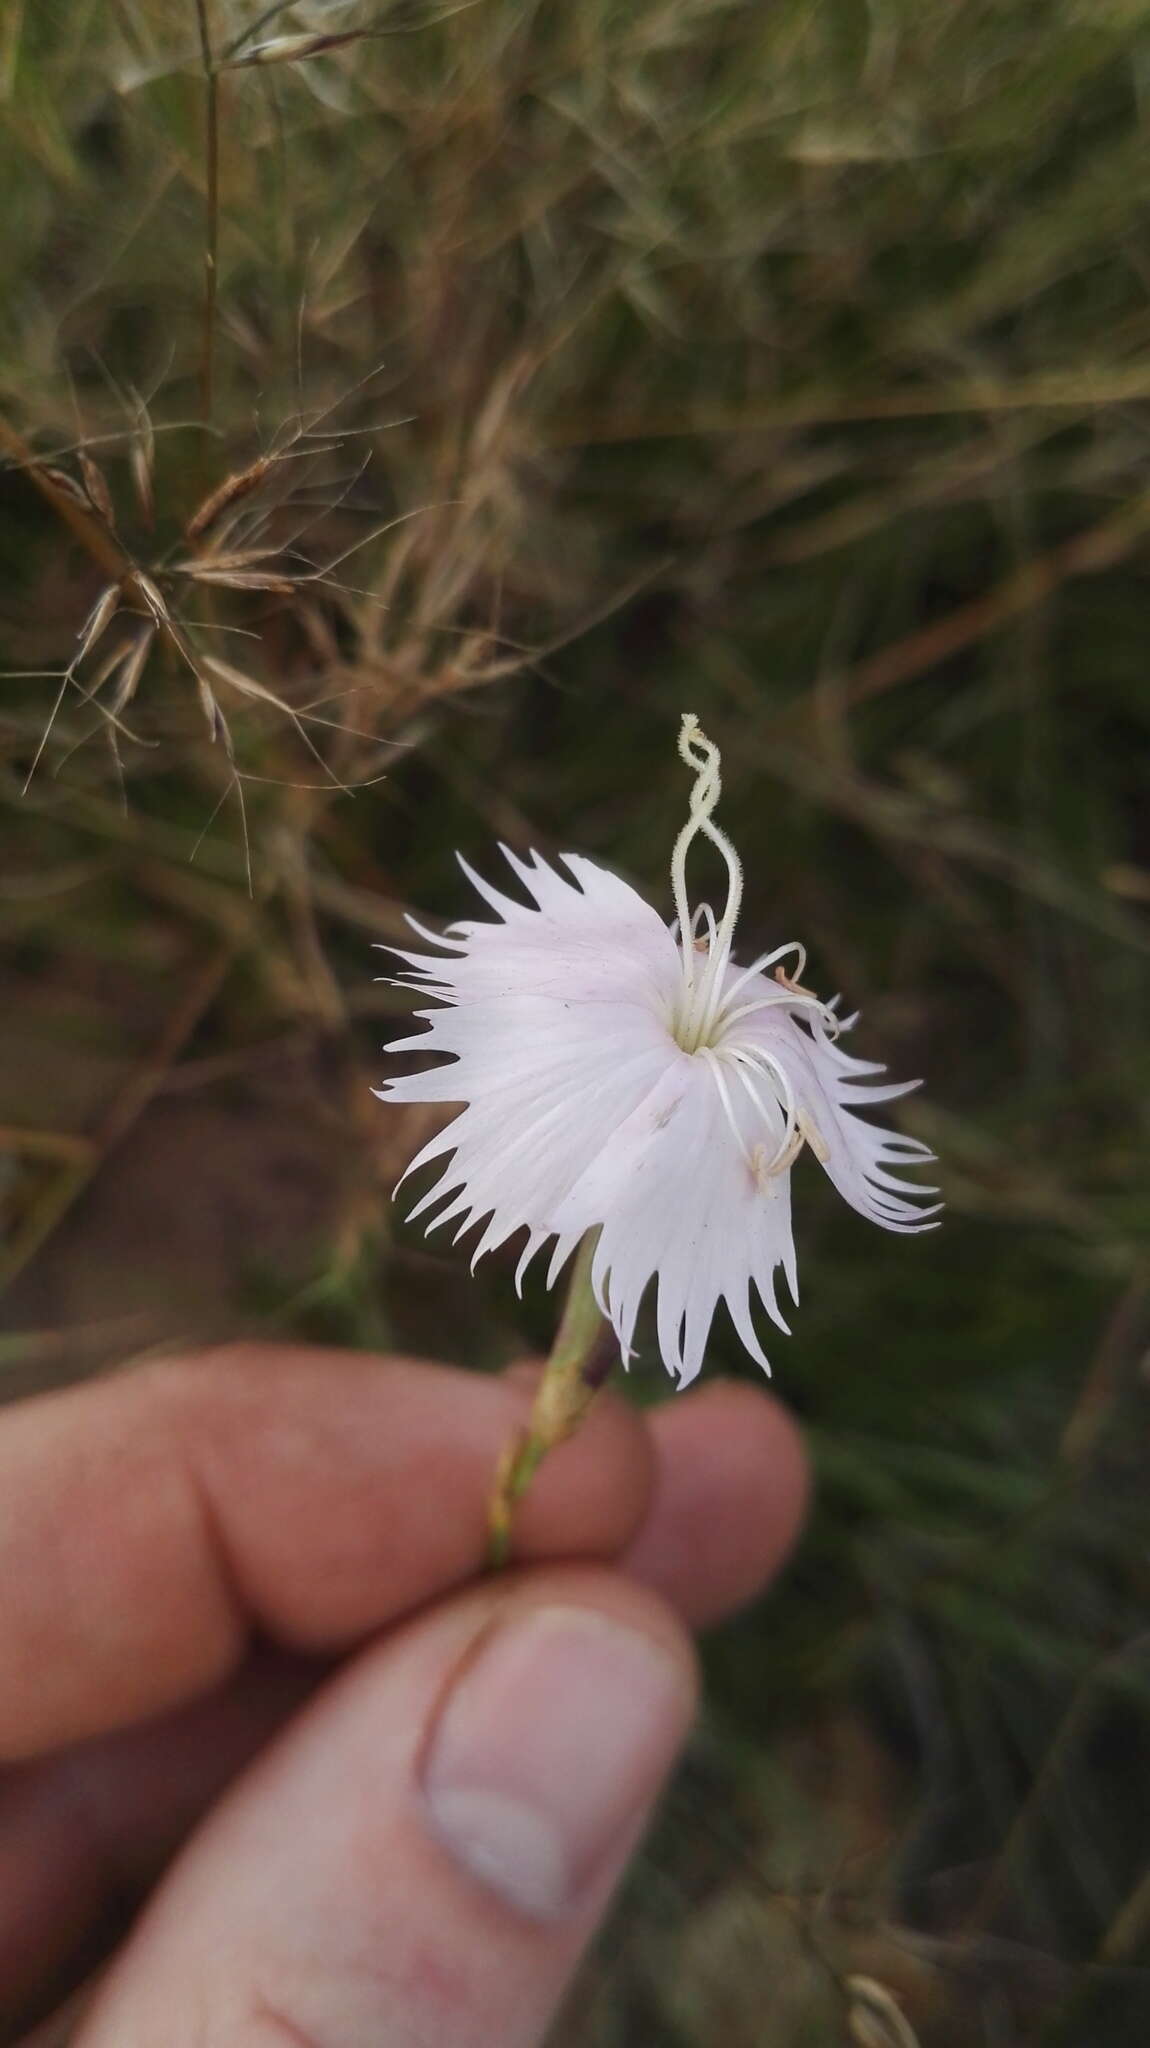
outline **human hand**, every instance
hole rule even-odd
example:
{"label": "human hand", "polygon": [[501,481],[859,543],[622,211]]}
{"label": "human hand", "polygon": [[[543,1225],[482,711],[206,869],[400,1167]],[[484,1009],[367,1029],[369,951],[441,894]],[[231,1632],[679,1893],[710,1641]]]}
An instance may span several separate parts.
{"label": "human hand", "polygon": [[484,1578],[485,1505],[497,1456],[528,1407],[531,1379],[519,1369],[498,1381],[408,1360],[276,1347],[246,1347],[141,1368],[13,1407],[0,1417],[0,1757],[0,2039],[9,2041],[100,1953],[152,1884],[155,1892],[106,1972],[60,2027],[22,2038],[92,2048],[375,2048],[528,2048],[540,2040],[689,1730],[697,1685],[687,1627],[707,1624],[757,1594],[779,1566],[801,1517],[807,1479],[798,1436],[781,1407],[752,1388],[716,1383],[643,1417],[606,1395],[577,1438],[549,1461],[516,1521],[516,1570]]}

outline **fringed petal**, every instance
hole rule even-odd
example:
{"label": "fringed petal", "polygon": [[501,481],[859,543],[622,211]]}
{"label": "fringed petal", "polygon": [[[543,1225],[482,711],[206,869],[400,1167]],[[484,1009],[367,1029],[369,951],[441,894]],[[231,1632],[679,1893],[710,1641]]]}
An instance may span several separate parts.
{"label": "fringed petal", "polygon": [[920,1083],[878,1083],[862,1077],[885,1073],[883,1065],[854,1058],[831,1036],[816,1011],[771,1007],[748,1017],[738,1029],[747,1042],[761,1046],[783,1066],[791,1083],[813,1149],[839,1193],[855,1209],[883,1227],[900,1233],[928,1229],[942,1204],[921,1205],[938,1190],[898,1178],[889,1169],[931,1160],[934,1155],[919,1141],[869,1121],[854,1112],[909,1094]]}
{"label": "fringed petal", "polygon": [[414,928],[440,951],[433,956],[393,947],[404,969],[399,982],[441,1005],[415,1014],[427,1027],[394,1041],[389,1051],[435,1056],[438,1065],[391,1080],[375,1092],[386,1100],[461,1104],[458,1115],[422,1147],[403,1177],[443,1161],[441,1175],[410,1210],[432,1230],[454,1223],[456,1241],[476,1229],[471,1263],[523,1232],[515,1285],[551,1239],[549,1287],[588,1230],[599,1230],[591,1281],[629,1359],[642,1298],[653,1287],[658,1344],[665,1365],[682,1386],[700,1371],[713,1316],[722,1301],[747,1352],[769,1370],[754,1318],[756,1303],[785,1332],[775,1290],[779,1271],[797,1302],[797,1275],[790,1209],[790,1159],[805,1136],[846,1201],[886,1229],[909,1231],[930,1227],[925,1190],[900,1177],[931,1154],[919,1141],[869,1123],[855,1111],[898,1098],[914,1084],[876,1082],[883,1067],[848,1056],[827,1029],[826,1012],[800,991],[791,1002],[777,982],[728,970],[738,1006],[699,1052],[686,1052],[676,1035],[684,989],[682,956],[673,934],[628,884],[579,855],[562,855],[562,870],[504,847],[505,859],[529,904],[497,889],[459,862],[497,921],[454,924],[445,936]]}

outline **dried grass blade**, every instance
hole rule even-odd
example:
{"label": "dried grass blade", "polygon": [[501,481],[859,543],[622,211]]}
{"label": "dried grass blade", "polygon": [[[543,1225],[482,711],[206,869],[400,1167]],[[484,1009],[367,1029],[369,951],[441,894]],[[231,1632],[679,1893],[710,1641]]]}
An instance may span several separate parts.
{"label": "dried grass blade", "polygon": [[241,501],[258,488],[277,459],[273,456],[262,456],[243,470],[233,473],[204,499],[188,521],[184,531],[186,540],[193,541],[201,537],[229,507]]}
{"label": "dried grass blade", "polygon": [[92,508],[99,513],[110,530],[115,530],[115,515],[110,490],[103,472],[85,450],[78,451],[78,460],[87,494]]}
{"label": "dried grass blade", "polygon": [[254,45],[242,54],[225,60],[220,69],[240,69],[302,60],[332,51],[366,39],[372,31],[354,30],[340,33],[310,34],[276,37]]}
{"label": "dried grass blade", "polygon": [[103,591],[90,612],[79,633],[72,667],[78,666],[103,635],[119,607],[122,594],[119,585],[110,585]]}

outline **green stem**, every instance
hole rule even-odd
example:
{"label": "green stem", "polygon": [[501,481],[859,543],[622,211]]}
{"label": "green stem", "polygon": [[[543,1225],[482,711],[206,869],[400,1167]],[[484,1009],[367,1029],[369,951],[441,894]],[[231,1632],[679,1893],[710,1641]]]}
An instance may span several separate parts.
{"label": "green stem", "polygon": [[609,1374],[619,1352],[613,1331],[598,1307],[591,1284],[591,1271],[598,1230],[587,1233],[576,1254],[562,1318],[525,1430],[507,1446],[499,1466],[489,1510],[488,1566],[495,1571],[509,1560],[514,1508],[526,1493],[546,1455],[576,1431]]}

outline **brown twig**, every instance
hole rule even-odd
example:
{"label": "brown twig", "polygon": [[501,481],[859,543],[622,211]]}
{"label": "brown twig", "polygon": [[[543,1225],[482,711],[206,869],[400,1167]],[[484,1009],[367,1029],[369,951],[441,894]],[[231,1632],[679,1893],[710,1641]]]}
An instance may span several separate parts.
{"label": "brown twig", "polygon": [[67,487],[70,481],[39,460],[33,450],[4,418],[0,415],[0,446],[77,538],[96,562],[127,594],[137,596],[143,605],[142,595],[130,588],[136,568],[130,557],[95,509],[85,505],[75,486]]}
{"label": "brown twig", "polygon": [[1150,396],[1150,377],[1144,360],[1128,365],[1103,365],[1078,372],[1045,374],[1001,384],[968,380],[851,395],[825,388],[810,388],[782,396],[761,407],[715,407],[603,418],[569,415],[543,438],[549,447],[596,445],[648,440],[749,435],[829,424],[936,417],[962,413],[987,414],[1049,409],[1058,411],[1128,404]]}
{"label": "brown twig", "polygon": [[1108,518],[1019,567],[985,595],[953,609],[944,618],[889,645],[850,669],[842,692],[847,704],[854,706],[919,675],[986,636],[1011,619],[1027,613],[1070,578],[1095,573],[1118,562],[1150,528],[1150,494],[1142,494]]}

